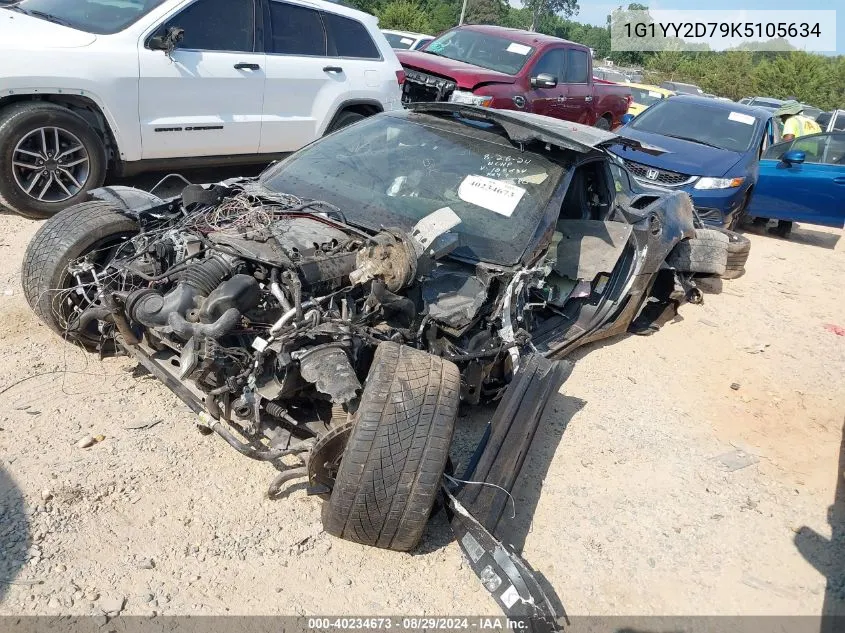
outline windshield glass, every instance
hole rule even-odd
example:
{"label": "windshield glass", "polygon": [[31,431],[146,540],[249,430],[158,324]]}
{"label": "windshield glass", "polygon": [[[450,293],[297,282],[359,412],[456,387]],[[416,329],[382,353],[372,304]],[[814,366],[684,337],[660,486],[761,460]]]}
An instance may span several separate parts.
{"label": "windshield glass", "polygon": [[750,104],[756,107],[761,107],[774,110],[778,109],[783,103],[782,101],[774,101],[762,99],[754,99]]}
{"label": "windshield glass", "polygon": [[753,115],[704,104],[692,103],[673,98],[665,100],[648,109],[628,124],[634,129],[666,136],[682,138],[736,152],[746,151],[753,141],[758,121]]}
{"label": "windshield glass", "polygon": [[514,42],[500,37],[468,30],[453,30],[433,40],[426,48],[425,52],[467,63],[477,66],[511,75],[517,74],[524,66],[534,52],[534,47]]}
{"label": "windshield glass", "polygon": [[415,39],[401,34],[384,32],[383,33],[392,49],[408,50],[414,43]]}
{"label": "windshield glass", "polygon": [[139,19],[164,2],[166,0],[24,0],[18,4],[6,8],[26,13],[35,17],[65,25],[75,29],[96,34],[111,34],[119,32]]}
{"label": "windshield glass", "polygon": [[374,230],[384,227],[398,227],[407,231],[422,218],[443,207],[449,207],[463,220],[453,231],[459,235],[459,247],[452,253],[457,257],[503,265],[516,264],[528,246],[564,169],[537,152],[522,152],[493,131],[454,119],[446,119],[415,113],[396,113],[374,116],[310,145],[262,174],[261,181],[272,190],[292,194],[301,198],[327,201],[341,209],[349,223]]}
{"label": "windshield glass", "polygon": [[632,94],[633,100],[636,103],[644,105],[651,105],[661,100],[664,96],[661,92],[641,88],[631,87],[630,90]]}

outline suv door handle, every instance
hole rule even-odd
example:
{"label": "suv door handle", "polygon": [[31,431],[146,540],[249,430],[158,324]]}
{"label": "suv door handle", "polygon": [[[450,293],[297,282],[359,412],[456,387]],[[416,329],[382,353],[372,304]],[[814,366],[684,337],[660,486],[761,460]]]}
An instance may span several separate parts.
{"label": "suv door handle", "polygon": [[245,63],[240,63],[234,64],[234,68],[238,70],[253,70],[255,71],[260,70],[260,65],[255,63]]}
{"label": "suv door handle", "polygon": [[332,73],[342,73],[343,71],[342,67],[336,66],[327,66],[323,68],[324,73],[325,72]]}
{"label": "suv door handle", "polygon": [[558,102],[565,102],[567,99],[567,97],[565,96],[558,96],[557,99]]}
{"label": "suv door handle", "polygon": [[591,102],[593,101],[593,97],[588,95],[584,97],[586,102]]}

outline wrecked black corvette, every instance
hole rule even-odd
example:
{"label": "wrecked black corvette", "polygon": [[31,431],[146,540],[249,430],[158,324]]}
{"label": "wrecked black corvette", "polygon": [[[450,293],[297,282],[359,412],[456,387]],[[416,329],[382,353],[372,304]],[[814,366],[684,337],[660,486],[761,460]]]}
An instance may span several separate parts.
{"label": "wrecked black corvette", "polygon": [[[635,192],[625,171],[602,147],[621,139],[611,133],[536,116],[446,104],[419,104],[411,110],[376,116],[324,138],[267,169],[258,179],[236,179],[208,186],[188,185],[179,197],[167,200],[119,186],[95,191],[91,201],[67,209],[44,223],[27,249],[22,276],[27,300],[41,319],[63,337],[92,349],[124,351],[160,379],[199,416],[200,430],[219,435],[245,456],[270,462],[280,471],[269,492],[281,495],[288,480],[307,477],[309,493],[326,495],[322,520],[328,533],[376,547],[410,550],[418,543],[438,494],[444,495],[460,545],[492,596],[514,617],[553,617],[555,612],[524,562],[493,536],[548,399],[565,379],[570,365],[558,359],[579,345],[634,328],[646,330],[686,300],[700,300],[693,275],[719,271],[666,263],[679,246],[696,240],[696,221],[686,193]],[[463,480],[483,481],[494,486],[470,486],[445,475],[459,405],[501,401]]]}

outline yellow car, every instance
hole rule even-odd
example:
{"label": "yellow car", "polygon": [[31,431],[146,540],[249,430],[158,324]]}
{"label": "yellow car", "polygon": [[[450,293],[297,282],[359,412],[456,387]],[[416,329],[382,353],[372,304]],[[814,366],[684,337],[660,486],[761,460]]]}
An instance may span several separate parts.
{"label": "yellow car", "polygon": [[628,84],[627,86],[631,91],[633,99],[627,112],[632,115],[637,116],[651,105],[661,100],[675,95],[676,92],[655,86],[642,84]]}

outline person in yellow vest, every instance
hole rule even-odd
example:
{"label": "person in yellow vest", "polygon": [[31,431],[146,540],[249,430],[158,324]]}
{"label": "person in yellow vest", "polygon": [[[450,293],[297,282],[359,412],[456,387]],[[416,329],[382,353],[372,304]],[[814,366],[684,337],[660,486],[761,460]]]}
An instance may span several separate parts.
{"label": "person in yellow vest", "polygon": [[[775,116],[780,118],[784,125],[782,136],[782,141],[791,141],[797,138],[811,134],[822,133],[821,128],[816,121],[803,115],[804,106],[799,102],[792,100],[781,105],[775,113]],[[789,237],[793,222],[780,220],[777,226],[769,229],[770,233],[785,239]]]}
{"label": "person in yellow vest", "polygon": [[775,112],[775,116],[780,118],[784,125],[782,136],[783,141],[791,141],[802,136],[823,132],[816,121],[803,115],[804,106],[796,101],[787,101]]}

